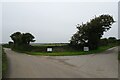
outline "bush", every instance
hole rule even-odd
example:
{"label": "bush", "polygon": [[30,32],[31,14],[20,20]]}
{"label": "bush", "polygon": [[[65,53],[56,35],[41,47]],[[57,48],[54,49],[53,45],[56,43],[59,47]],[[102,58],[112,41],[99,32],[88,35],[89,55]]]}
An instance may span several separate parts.
{"label": "bush", "polygon": [[100,46],[104,46],[108,45],[108,39],[106,38],[102,38],[104,39],[100,39],[100,43],[99,44]]}
{"label": "bush", "polygon": [[27,45],[20,45],[16,46],[14,44],[11,48],[12,50],[17,51],[22,51],[20,52],[25,51],[31,51],[32,47],[33,46]]}
{"label": "bush", "polygon": [[2,44],[2,47],[9,48],[10,48],[10,45],[8,44]]}

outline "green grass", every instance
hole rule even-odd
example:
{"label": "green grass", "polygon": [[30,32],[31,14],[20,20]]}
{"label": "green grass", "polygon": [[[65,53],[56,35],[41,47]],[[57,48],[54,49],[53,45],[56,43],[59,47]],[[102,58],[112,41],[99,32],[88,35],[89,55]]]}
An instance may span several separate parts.
{"label": "green grass", "polygon": [[0,44],[0,78],[2,78],[2,72],[1,74],[2,70],[2,48]]}
{"label": "green grass", "polygon": [[7,71],[8,65],[6,54],[2,48],[2,75],[4,76],[5,75]]}
{"label": "green grass", "polygon": [[99,49],[88,51],[89,52],[81,51],[76,51],[68,52],[70,51],[66,52],[51,52],[53,53],[45,52],[26,52],[26,53],[31,55],[35,55],[48,56],[69,56],[76,55],[80,55],[93,54],[99,53],[104,51],[114,46],[111,46],[113,45],[109,46],[104,46],[97,48]]}

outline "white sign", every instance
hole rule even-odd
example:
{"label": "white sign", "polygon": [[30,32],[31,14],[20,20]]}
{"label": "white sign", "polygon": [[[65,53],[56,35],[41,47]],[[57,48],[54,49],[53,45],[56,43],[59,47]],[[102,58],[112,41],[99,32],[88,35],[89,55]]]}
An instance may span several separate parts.
{"label": "white sign", "polygon": [[47,52],[52,52],[52,48],[47,48]]}
{"label": "white sign", "polygon": [[89,51],[89,47],[84,47],[84,51]]}

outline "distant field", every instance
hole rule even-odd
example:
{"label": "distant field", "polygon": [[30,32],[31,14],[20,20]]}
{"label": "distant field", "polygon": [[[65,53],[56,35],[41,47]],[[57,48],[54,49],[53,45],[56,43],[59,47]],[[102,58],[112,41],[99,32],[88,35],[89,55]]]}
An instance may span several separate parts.
{"label": "distant field", "polygon": [[69,44],[67,43],[34,43],[30,45],[34,46],[63,46]]}

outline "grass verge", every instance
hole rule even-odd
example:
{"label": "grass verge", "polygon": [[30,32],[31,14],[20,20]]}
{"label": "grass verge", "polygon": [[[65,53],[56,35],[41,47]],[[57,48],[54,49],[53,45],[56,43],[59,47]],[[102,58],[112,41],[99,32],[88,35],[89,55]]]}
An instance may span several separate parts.
{"label": "grass verge", "polygon": [[51,52],[53,53],[45,52],[26,52],[26,53],[31,55],[35,55],[48,56],[69,56],[76,55],[80,55],[93,54],[99,53],[104,51],[114,46],[111,45],[109,46],[104,46],[97,48],[99,49],[89,51],[87,52],[83,51],[79,51],[65,52]]}
{"label": "grass verge", "polygon": [[2,75],[4,76],[6,74],[8,66],[7,58],[6,54],[2,48]]}

